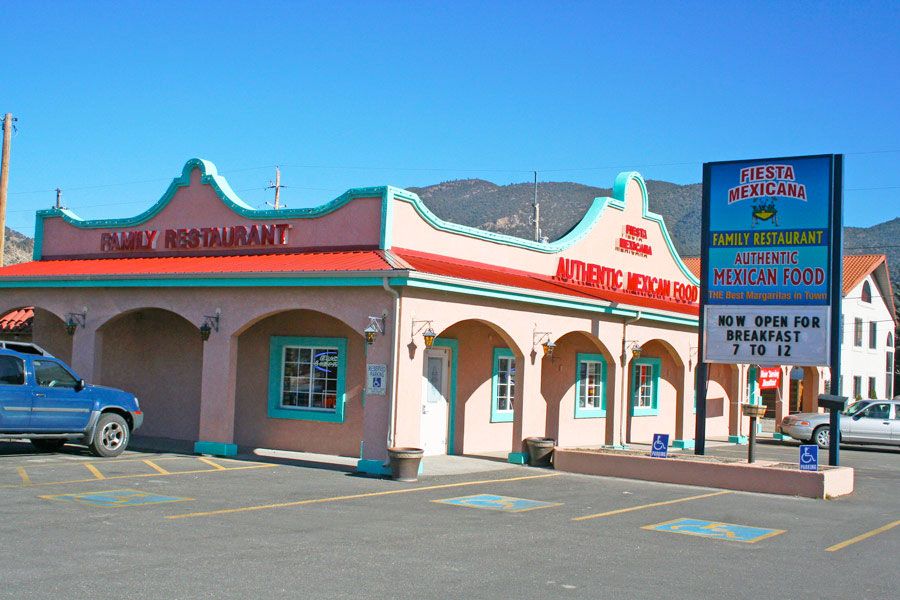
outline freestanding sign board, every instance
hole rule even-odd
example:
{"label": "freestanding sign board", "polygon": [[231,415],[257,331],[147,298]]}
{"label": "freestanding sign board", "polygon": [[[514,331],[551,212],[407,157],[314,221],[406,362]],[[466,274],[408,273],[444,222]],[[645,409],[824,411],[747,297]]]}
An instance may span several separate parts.
{"label": "freestanding sign board", "polygon": [[826,155],[704,164],[704,231],[702,253],[703,272],[702,293],[705,362],[769,365],[830,365],[831,288],[836,234],[840,235],[840,223],[835,224],[835,172],[838,155]]}
{"label": "freestanding sign board", "polygon": [[[705,397],[707,363],[732,364],[830,366],[833,372],[840,372],[839,332],[842,270],[842,195],[843,155],[818,155],[705,163],[703,167],[703,203],[701,253],[701,327],[699,343],[702,360],[697,370],[697,397]],[[698,402],[695,449],[698,454],[705,453],[705,402]],[[832,377],[832,388],[836,390],[839,377]]]}

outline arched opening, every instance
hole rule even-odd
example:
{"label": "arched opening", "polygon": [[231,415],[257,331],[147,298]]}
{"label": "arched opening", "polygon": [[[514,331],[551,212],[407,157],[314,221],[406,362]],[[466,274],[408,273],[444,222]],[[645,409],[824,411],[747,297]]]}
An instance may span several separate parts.
{"label": "arched opening", "polygon": [[872,303],[872,298],[871,287],[868,281],[865,281],[862,288],[861,294],[861,298],[862,302],[867,303]]}
{"label": "arched opening", "polygon": [[59,358],[67,363],[71,363],[72,351],[72,336],[67,334],[64,320],[54,313],[37,306],[28,306],[6,311],[0,318],[0,340],[11,342],[19,342],[36,344],[54,356]]}
{"label": "arched opening", "polygon": [[669,433],[670,441],[676,439],[676,431],[683,431],[684,426],[681,407],[684,400],[684,363],[672,346],[663,340],[655,339],[642,344],[640,358],[630,358],[628,369],[628,404],[626,441],[630,443],[651,443],[654,433]]}
{"label": "arched opening", "polygon": [[98,329],[99,360],[97,381],[101,384],[122,389],[135,394],[139,399],[145,421],[136,434],[143,438],[160,438],[184,441],[197,441],[199,431],[203,344],[197,327],[180,315],[164,309],[154,308],[142,308],[116,316]]}
{"label": "arched opening", "polygon": [[235,391],[234,442],[240,446],[272,448],[358,457],[363,436],[362,394],[365,382],[366,354],[365,342],[361,334],[339,319],[314,310],[296,309],[271,314],[243,327],[237,337],[237,373]]}
{"label": "arched opening", "polygon": [[451,372],[455,372],[455,397],[448,408],[448,451],[457,454],[480,455],[506,455],[512,448],[517,372],[525,358],[507,334],[499,327],[489,322],[473,319],[458,322],[440,332],[435,347],[442,341],[453,340],[453,348],[458,350],[454,368],[451,361]]}
{"label": "arched opening", "polygon": [[586,332],[577,331],[568,333],[557,339],[552,357],[543,359],[541,370],[541,393],[547,404],[546,435],[556,440],[557,445],[562,447],[597,446],[605,444],[611,439],[612,431],[607,425],[612,423],[606,416],[612,414],[616,388],[615,375],[615,360],[610,352],[597,338]]}
{"label": "arched opening", "polygon": [[806,366],[794,366],[789,373],[789,384],[790,402],[789,409],[790,413],[807,412],[816,412],[818,408],[819,378],[819,372],[816,367]]}

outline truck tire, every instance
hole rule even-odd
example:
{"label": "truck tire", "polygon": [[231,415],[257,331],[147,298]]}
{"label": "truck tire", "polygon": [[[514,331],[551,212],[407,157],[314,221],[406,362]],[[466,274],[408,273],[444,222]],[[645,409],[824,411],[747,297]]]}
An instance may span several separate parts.
{"label": "truck tire", "polygon": [[130,439],[130,429],[124,418],[117,413],[103,413],[98,420],[88,447],[94,455],[101,457],[114,457],[120,455],[126,448]]}

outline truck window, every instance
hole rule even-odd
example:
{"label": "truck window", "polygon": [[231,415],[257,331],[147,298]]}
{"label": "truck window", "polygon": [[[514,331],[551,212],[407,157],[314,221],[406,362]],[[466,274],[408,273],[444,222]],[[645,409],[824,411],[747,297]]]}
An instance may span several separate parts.
{"label": "truck window", "polygon": [[0,384],[5,385],[24,385],[25,381],[24,374],[24,363],[22,360],[12,356],[0,356]]}
{"label": "truck window", "polygon": [[35,360],[33,362],[36,382],[39,386],[46,387],[75,388],[78,382],[70,373],[57,363],[51,361]]}

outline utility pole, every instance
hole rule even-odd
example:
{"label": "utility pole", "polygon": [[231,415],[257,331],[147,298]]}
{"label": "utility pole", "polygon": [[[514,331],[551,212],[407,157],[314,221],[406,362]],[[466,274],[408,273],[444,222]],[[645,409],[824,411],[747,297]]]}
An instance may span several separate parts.
{"label": "utility pole", "polygon": [[537,198],[537,171],[534,171],[533,205],[534,217],[534,239],[537,243],[541,240],[540,223],[540,209]]}
{"label": "utility pole", "polygon": [[274,203],[272,205],[275,210],[280,209],[280,189],[287,186],[282,186],[280,183],[280,170],[278,166],[276,166],[276,173],[274,182],[270,182],[266,189],[274,189],[275,191]]}
{"label": "utility pole", "polygon": [[55,207],[58,211],[59,210],[63,208],[62,202],[61,204],[62,191],[60,188],[56,188],[56,202]]}
{"label": "utility pole", "polygon": [[11,113],[7,113],[4,118],[3,127],[2,158],[0,161],[0,267],[4,264],[6,206],[7,202],[8,178],[9,160],[12,129],[14,120]]}

